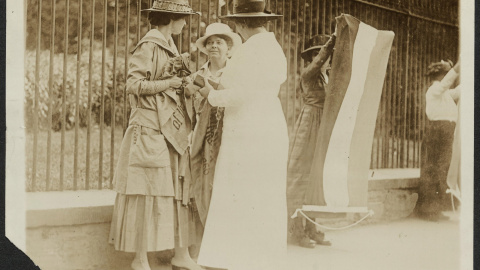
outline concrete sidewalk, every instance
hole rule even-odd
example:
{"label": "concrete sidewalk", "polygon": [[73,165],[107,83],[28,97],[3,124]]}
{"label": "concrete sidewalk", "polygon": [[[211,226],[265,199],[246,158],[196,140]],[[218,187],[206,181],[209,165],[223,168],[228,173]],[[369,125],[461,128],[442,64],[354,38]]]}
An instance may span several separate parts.
{"label": "concrete sidewalk", "polygon": [[[396,221],[374,224],[360,225],[346,230],[336,231],[330,231],[326,232],[326,238],[332,242],[332,247],[318,246],[313,250],[291,245],[288,248],[288,269],[295,270],[361,270],[365,269],[372,270],[453,270],[460,269],[460,235],[458,214],[446,213],[452,218],[448,221],[434,222],[424,221],[413,217]],[[152,265],[152,270],[170,270],[172,266],[162,265]]]}
{"label": "concrete sidewalk", "polygon": [[344,231],[328,231],[325,236],[334,244],[330,247],[318,246],[314,249],[307,249],[289,245],[289,269],[300,269],[311,270],[324,269],[345,270],[349,269],[390,270],[451,270],[460,269],[460,234],[458,216],[450,214],[452,220],[439,222],[429,222],[414,218],[410,218],[392,222],[359,226]]}

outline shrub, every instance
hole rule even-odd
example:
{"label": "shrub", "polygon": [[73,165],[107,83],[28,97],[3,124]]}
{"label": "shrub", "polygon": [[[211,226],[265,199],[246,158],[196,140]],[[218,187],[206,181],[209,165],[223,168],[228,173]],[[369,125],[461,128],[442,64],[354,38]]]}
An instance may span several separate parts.
{"label": "shrub", "polygon": [[[44,129],[48,128],[48,104],[51,93],[52,123],[52,129],[56,131],[60,130],[62,126],[62,96],[65,90],[65,121],[67,130],[73,128],[76,123],[75,115],[76,111],[77,59],[76,55],[68,55],[67,58],[66,82],[63,86],[63,78],[64,74],[63,67],[64,58],[63,54],[54,54],[54,67],[52,77],[52,88],[49,92],[49,67],[50,55],[49,51],[40,51],[40,65],[38,87],[38,118],[39,128]],[[35,91],[35,77],[36,53],[33,51],[27,51],[25,55],[25,98],[24,102],[25,106],[25,125],[28,130],[33,128]],[[87,126],[88,99],[89,79],[89,51],[87,50],[82,52],[80,59],[79,93],[79,104],[78,111],[79,115],[78,124],[82,127]],[[102,51],[98,49],[93,50],[92,65],[92,84],[91,101],[92,123],[99,123],[101,107],[101,95]],[[111,96],[113,93],[113,58],[107,50],[107,55],[105,63],[105,82],[104,97],[105,111],[104,118],[107,125],[111,124],[110,118],[111,112]],[[123,120],[123,92],[125,87],[124,64],[124,58],[120,56],[117,59],[117,71],[116,85],[117,85],[115,110],[116,110],[116,124],[121,124]]]}

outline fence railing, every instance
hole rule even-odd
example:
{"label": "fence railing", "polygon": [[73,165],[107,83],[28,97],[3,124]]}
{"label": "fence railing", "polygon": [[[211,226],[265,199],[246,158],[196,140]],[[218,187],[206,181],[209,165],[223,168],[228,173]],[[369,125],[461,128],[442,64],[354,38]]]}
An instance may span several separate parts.
{"label": "fence railing", "polygon": [[[27,165],[27,191],[103,188],[111,187],[121,140],[128,123],[129,107],[125,93],[125,83],[128,66],[129,51],[150,28],[142,9],[150,7],[152,0],[27,0],[25,73],[25,122],[27,129],[26,159]],[[378,115],[372,152],[371,168],[395,168],[420,167],[420,148],[425,122],[425,90],[429,83],[424,75],[427,64],[442,59],[457,60],[458,48],[457,3],[449,0],[397,1],[385,0],[270,0],[266,2],[271,11],[284,15],[282,19],[269,23],[268,28],[275,33],[287,56],[289,75],[279,94],[290,131],[303,103],[299,89],[299,77],[305,64],[299,55],[309,38],[317,34],[332,34],[335,26],[334,18],[342,13],[350,14],[381,30],[392,30],[396,34],[390,57]],[[206,59],[193,44],[205,31],[208,24],[219,20],[218,16],[232,9],[232,0],[190,0],[193,9],[201,12],[202,16],[191,16],[183,32],[175,41],[180,52],[191,52],[192,70],[198,69]]]}

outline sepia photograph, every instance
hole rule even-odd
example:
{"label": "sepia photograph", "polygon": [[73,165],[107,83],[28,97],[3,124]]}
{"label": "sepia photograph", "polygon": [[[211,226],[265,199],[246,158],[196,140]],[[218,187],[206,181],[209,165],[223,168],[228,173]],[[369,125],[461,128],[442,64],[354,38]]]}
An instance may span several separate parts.
{"label": "sepia photograph", "polygon": [[473,270],[473,214],[474,2],[456,0],[6,0],[6,76],[5,235],[41,270],[348,270],[352,269],[427,270]]}

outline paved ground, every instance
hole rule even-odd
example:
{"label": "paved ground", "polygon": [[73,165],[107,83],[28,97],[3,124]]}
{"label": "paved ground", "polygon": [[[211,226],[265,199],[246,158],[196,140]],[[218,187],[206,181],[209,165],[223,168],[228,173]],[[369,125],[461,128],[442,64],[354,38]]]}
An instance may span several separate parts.
{"label": "paved ground", "polygon": [[361,270],[365,269],[374,270],[378,269],[393,270],[434,270],[452,270],[459,269],[460,241],[459,223],[457,218],[453,216],[452,220],[437,223],[424,221],[412,218],[387,223],[359,226],[343,231],[332,231],[327,233],[327,237],[334,244],[330,247],[319,246],[312,250],[302,248],[294,246],[289,246],[289,269],[303,269],[307,270],[328,269],[340,270],[352,269]]}
{"label": "paved ground", "polygon": [[[372,270],[453,270],[460,269],[460,249],[459,245],[460,237],[458,215],[447,213],[451,217],[451,221],[433,222],[423,221],[415,218],[411,218],[385,223],[365,225],[361,225],[342,231],[328,231],[326,237],[334,244],[330,247],[318,246],[314,249],[307,249],[289,245],[288,250],[289,269],[295,270],[299,269],[304,270],[361,270],[365,269]],[[171,266],[153,266],[151,270],[170,270]]]}

